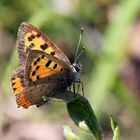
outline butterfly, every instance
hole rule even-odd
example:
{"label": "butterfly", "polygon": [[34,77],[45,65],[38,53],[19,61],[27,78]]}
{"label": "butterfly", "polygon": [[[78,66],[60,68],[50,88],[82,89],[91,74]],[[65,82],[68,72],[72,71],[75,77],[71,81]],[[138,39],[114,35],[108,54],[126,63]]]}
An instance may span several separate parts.
{"label": "butterfly", "polygon": [[18,29],[17,42],[16,44],[18,52],[20,65],[17,69],[12,72],[11,79],[12,88],[14,93],[15,94],[18,107],[28,108],[28,107],[32,105],[36,105],[38,107],[44,104],[49,100],[43,100],[43,96],[52,96],[57,92],[64,92],[66,89],[79,80],[82,69],[82,65],[79,63],[75,62],[71,64],[69,60],[66,56],[53,42],[34,26],[28,23],[23,22]]}

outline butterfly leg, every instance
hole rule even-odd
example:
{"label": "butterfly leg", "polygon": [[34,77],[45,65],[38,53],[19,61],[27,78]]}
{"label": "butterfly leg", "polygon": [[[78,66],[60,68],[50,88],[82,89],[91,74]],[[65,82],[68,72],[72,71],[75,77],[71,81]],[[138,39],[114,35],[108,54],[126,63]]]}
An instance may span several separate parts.
{"label": "butterfly leg", "polygon": [[73,85],[73,92],[75,97],[76,97],[76,93],[75,86],[75,82]]}
{"label": "butterfly leg", "polygon": [[73,92],[76,93],[75,90],[75,82],[73,85]]}
{"label": "butterfly leg", "polygon": [[78,83],[77,92],[78,93],[79,92],[80,84],[81,83]]}
{"label": "butterfly leg", "polygon": [[79,88],[81,84],[82,90],[83,98],[84,96],[84,87],[83,82],[82,82],[79,80],[74,82],[79,84],[78,87],[79,85],[78,90],[79,92]]}

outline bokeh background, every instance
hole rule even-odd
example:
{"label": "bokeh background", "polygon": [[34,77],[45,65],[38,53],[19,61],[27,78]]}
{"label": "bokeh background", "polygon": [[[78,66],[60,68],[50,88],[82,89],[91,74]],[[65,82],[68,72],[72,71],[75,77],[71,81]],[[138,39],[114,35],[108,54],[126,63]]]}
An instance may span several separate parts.
{"label": "bokeh background", "polygon": [[103,139],[106,140],[112,140],[112,134],[108,115],[112,114],[119,123],[121,130],[121,139],[126,140],[140,140],[140,60],[140,0],[60,0],[29,0],[0,0],[0,140],[64,140],[63,125],[69,125],[76,134],[87,140],[91,140],[92,138],[86,135],[80,130],[75,125],[69,117],[66,108],[66,104],[62,102],[53,102],[39,108],[31,107],[28,109],[17,108],[15,97],[12,91],[10,83],[10,76],[13,70],[19,66],[17,51],[15,45],[18,28],[23,21],[31,23],[50,37],[68,57],[73,62],[75,52],[79,36],[80,27],[84,27],[84,33],[81,45],[87,49],[80,58],[83,68],[81,79],[84,83],[85,92],[85,96],[89,101],[95,112],[104,132]]}

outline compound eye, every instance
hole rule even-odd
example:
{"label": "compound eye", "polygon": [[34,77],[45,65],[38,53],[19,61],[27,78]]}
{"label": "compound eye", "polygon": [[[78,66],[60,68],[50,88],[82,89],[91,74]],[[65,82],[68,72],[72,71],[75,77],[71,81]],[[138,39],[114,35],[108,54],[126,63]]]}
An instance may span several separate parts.
{"label": "compound eye", "polygon": [[80,68],[76,66],[75,67],[76,72],[80,72]]}

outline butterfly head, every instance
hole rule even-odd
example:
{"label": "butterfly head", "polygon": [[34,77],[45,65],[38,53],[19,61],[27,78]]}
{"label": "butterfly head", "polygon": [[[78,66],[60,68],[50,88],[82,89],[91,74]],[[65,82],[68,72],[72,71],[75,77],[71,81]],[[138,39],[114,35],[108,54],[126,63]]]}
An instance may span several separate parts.
{"label": "butterfly head", "polygon": [[71,66],[71,68],[75,78],[75,80],[79,79],[80,75],[82,71],[82,67],[81,63],[73,63]]}
{"label": "butterfly head", "polygon": [[72,69],[74,73],[81,73],[82,69],[82,67],[81,63],[73,63],[72,65]]}

